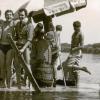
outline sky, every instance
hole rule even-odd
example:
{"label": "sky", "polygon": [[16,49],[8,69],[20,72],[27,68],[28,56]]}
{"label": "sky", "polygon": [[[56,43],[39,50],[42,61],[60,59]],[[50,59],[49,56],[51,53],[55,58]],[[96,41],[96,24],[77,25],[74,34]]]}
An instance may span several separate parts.
{"label": "sky", "polygon": [[[78,11],[72,13],[66,14],[62,16],[53,18],[54,25],[61,24],[63,26],[63,30],[61,34],[61,42],[63,43],[67,43],[65,42],[70,43],[71,41],[71,37],[74,30],[73,29],[73,21],[79,20],[82,24],[81,30],[84,35],[84,44],[100,43],[100,20],[99,22],[100,18],[100,0],[87,0],[87,7],[84,8]],[[4,16],[4,11],[7,9],[11,9],[15,12],[21,5],[30,0],[0,0],[0,8],[2,11],[2,19]],[[43,7],[44,3],[43,0],[31,0],[27,8],[29,10],[27,11],[39,9]]]}
{"label": "sky", "polygon": [[82,24],[81,30],[84,36],[84,44],[89,44],[96,43],[100,42],[100,0],[87,0],[87,7],[80,10],[79,11],[64,15],[60,17],[56,17],[54,20],[55,24],[61,24],[63,26],[63,30],[61,36],[61,42],[65,42],[70,43],[71,41],[71,37],[74,30],[73,29],[73,21],[79,20]]}

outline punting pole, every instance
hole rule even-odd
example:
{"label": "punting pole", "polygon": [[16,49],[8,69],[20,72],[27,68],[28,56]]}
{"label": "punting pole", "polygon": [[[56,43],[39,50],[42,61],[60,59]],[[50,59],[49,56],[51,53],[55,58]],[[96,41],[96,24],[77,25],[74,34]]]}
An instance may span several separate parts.
{"label": "punting pole", "polygon": [[64,71],[61,60],[60,55],[58,55],[60,63],[60,64],[63,74],[64,84],[66,88],[66,81]]}
{"label": "punting pole", "polygon": [[32,85],[34,88],[36,92],[41,92],[41,89],[40,89],[38,84],[35,79],[28,67],[24,59],[16,45],[11,35],[10,34],[9,32],[8,37],[9,39],[12,47],[18,55],[19,59],[20,60],[23,67],[26,72],[29,79],[32,84]]}

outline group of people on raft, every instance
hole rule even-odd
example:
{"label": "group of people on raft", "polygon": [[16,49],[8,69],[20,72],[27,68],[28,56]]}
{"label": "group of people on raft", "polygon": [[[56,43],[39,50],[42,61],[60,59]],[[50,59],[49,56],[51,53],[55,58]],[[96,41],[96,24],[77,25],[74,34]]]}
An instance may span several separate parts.
{"label": "group of people on raft", "polygon": [[[60,56],[59,52],[61,51],[60,34],[62,30],[62,26],[58,24],[55,28],[51,20],[48,24],[48,29],[49,30],[45,31],[43,23],[37,23],[35,27],[32,12],[28,13],[26,9],[20,9],[18,12],[18,17],[19,18],[15,19],[15,15],[12,10],[6,10],[5,13],[5,20],[0,19],[0,88],[9,88],[15,84],[20,90],[23,85],[26,86],[27,84],[28,76],[21,63],[17,53],[15,51],[12,47],[12,46],[8,37],[8,34],[10,34],[14,40],[14,42],[16,45],[27,64],[30,68],[32,72],[32,73],[40,87],[47,86],[52,86],[52,84],[56,83],[55,65],[56,63],[57,58]],[[63,66],[66,83],[70,82],[70,84],[75,85],[77,84],[77,70],[81,70],[90,73],[87,69],[86,67],[80,67],[79,62],[79,61],[82,57],[81,53],[80,53],[83,47],[83,36],[80,29],[81,25],[80,21],[75,21],[73,24],[74,30],[75,30],[72,36],[71,47],[69,56],[67,60],[62,63],[62,67],[60,64],[56,69],[61,70]],[[0,10],[0,14],[1,16],[1,12]]]}

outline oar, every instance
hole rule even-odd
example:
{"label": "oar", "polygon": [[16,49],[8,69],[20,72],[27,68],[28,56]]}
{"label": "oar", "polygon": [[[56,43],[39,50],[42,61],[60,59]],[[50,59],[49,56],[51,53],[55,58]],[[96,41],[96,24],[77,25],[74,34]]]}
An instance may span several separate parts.
{"label": "oar", "polygon": [[[60,63],[61,68],[63,73],[64,83],[64,84],[66,88],[66,83],[64,71],[62,65],[61,59],[59,54],[59,50],[57,51],[58,53],[58,55]],[[54,33],[54,36],[56,44],[57,45],[56,35],[55,31]],[[60,39],[60,37],[58,37],[57,38],[59,38],[59,44],[60,42],[59,46],[61,44]]]}
{"label": "oar", "polygon": [[36,92],[41,92],[41,91],[38,84],[35,79],[28,67],[24,59],[16,45],[11,35],[9,34],[8,33],[8,37],[10,41],[12,47],[18,55],[19,59],[20,60],[23,67],[27,74],[29,79],[32,84],[32,85],[34,88]]}
{"label": "oar", "polygon": [[64,72],[61,59],[59,53],[58,55],[60,63],[60,66],[62,70],[63,74],[64,84],[66,88],[66,81]]}

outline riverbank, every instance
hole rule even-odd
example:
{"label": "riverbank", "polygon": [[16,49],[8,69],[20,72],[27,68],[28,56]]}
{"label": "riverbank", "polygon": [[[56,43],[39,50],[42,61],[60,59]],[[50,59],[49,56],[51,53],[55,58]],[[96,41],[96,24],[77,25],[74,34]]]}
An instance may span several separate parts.
{"label": "riverbank", "polygon": [[[94,54],[100,54],[100,43],[96,43],[92,44],[84,45],[83,52],[83,53]],[[61,51],[64,52],[70,52],[70,47],[71,49],[70,44],[66,43],[62,43],[61,46]]]}

